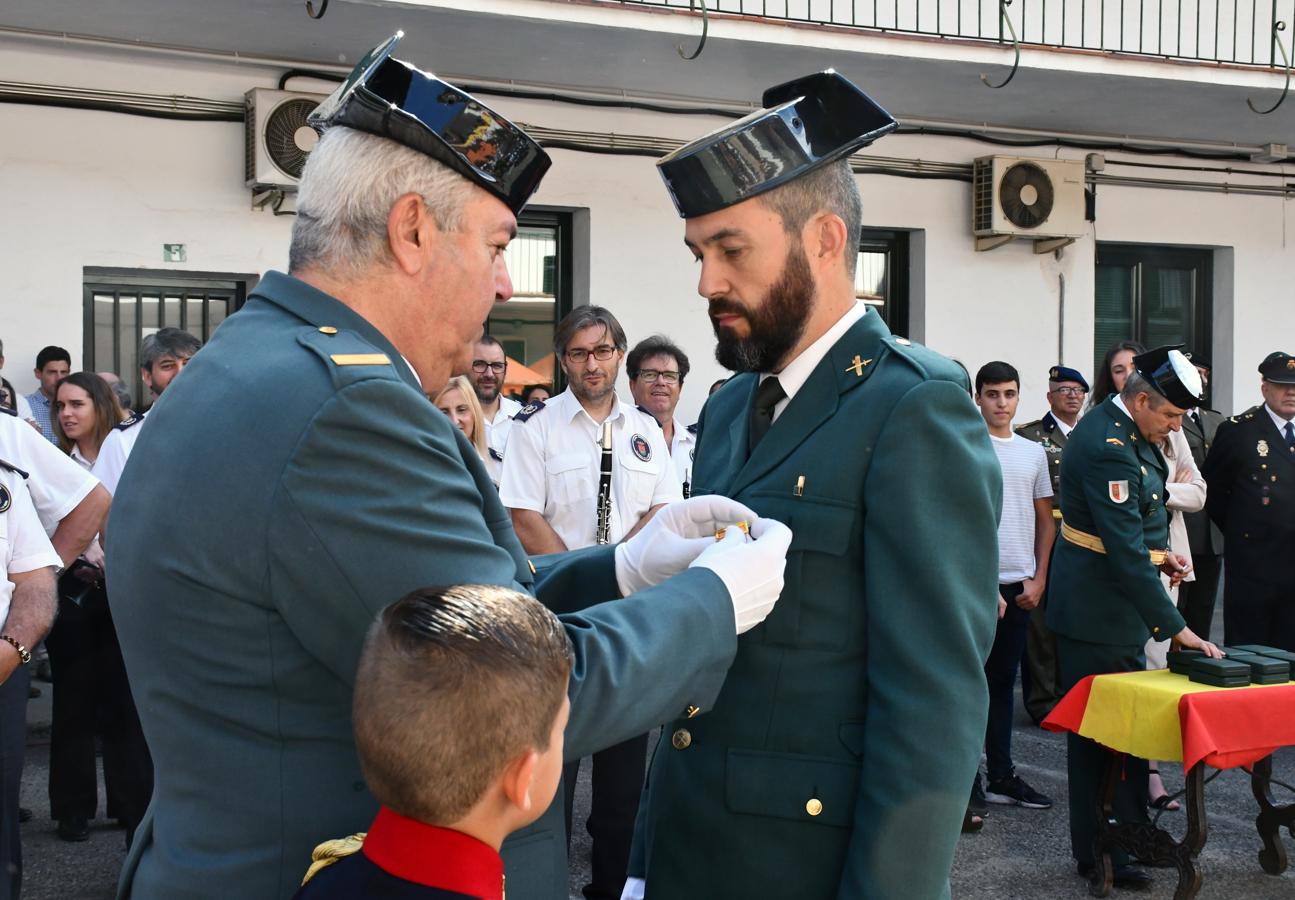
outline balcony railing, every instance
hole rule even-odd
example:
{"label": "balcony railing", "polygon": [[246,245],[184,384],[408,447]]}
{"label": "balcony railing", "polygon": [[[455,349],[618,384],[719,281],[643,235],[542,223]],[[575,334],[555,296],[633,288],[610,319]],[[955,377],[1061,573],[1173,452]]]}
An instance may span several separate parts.
{"label": "balcony railing", "polygon": [[[1282,33],[1295,17],[1295,0],[1013,0],[1000,6],[1000,0],[705,0],[710,13],[884,32],[1011,44],[1013,29],[1022,45],[1113,52],[1149,57],[1276,68],[1286,65],[1278,41],[1288,46],[1295,29]],[[701,11],[701,0],[607,0],[624,6],[657,7]]]}

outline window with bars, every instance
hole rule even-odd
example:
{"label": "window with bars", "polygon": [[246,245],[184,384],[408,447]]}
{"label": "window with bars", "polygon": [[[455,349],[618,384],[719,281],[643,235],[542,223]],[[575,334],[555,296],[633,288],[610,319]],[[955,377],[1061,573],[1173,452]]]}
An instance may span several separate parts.
{"label": "window with bars", "polygon": [[1121,340],[1132,339],[1148,347],[1183,343],[1185,351],[1195,351],[1211,359],[1212,332],[1212,251],[1201,249],[1144,245],[1103,244],[1097,248],[1095,289],[1094,372],[1099,369],[1106,351]]}
{"label": "window with bars", "polygon": [[874,308],[894,335],[906,336],[909,331],[908,262],[908,232],[863,229],[855,275],[856,297]]}
{"label": "window with bars", "polygon": [[111,269],[85,267],[83,274],[85,369],[92,371],[116,372],[132,393],[136,409],[144,409],[151,400],[139,376],[138,351],[142,339],[164,327],[176,327],[191,333],[206,343],[223,320],[240,308],[258,279],[256,275],[195,272],[162,272],[144,269]]}

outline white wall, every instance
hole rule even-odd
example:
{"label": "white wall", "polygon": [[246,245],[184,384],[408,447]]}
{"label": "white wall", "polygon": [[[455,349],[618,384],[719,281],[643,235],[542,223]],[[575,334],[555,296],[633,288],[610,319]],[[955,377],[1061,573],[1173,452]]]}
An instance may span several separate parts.
{"label": "white wall", "polygon": [[[291,220],[252,210],[242,181],[243,131],[240,124],[171,122],[116,114],[0,104],[0,248],[8,289],[0,303],[0,331],[8,362],[5,373],[23,391],[33,389],[30,366],[41,345],[63,344],[80,364],[83,266],[108,266],[248,272],[284,267]],[[1046,369],[1058,361],[1058,305],[1061,277],[1066,283],[1064,362],[1088,373],[1092,357],[1094,235],[1065,249],[1059,260],[1021,242],[976,254],[970,234],[970,185],[870,175],[860,177],[868,226],[913,229],[912,335],[975,368],[991,358],[1007,359],[1023,372],[1021,420],[1042,413]],[[682,227],[649,158],[594,155],[562,150],[535,203],[590,210],[590,298],[616,311],[633,341],[657,330],[673,336],[691,356],[695,370],[684,393],[679,417],[689,422],[700,407],[708,383],[723,374],[711,356],[713,339],[696,286],[698,270],[682,243]],[[1290,285],[1295,284],[1295,255],[1285,242],[1290,204],[1265,198],[1103,186],[1099,193],[1097,235],[1102,240],[1233,248],[1216,262],[1216,403],[1228,412],[1254,403],[1257,362],[1271,349],[1295,350]],[[73,49],[46,50],[0,40],[0,79],[45,81],[237,101],[252,86],[273,86],[275,71],[170,58],[161,61]],[[517,120],[557,128],[690,138],[721,124],[723,120],[504,100],[497,105]],[[962,163],[1003,149],[951,138],[897,136],[877,146],[885,155]],[[163,264],[162,243],[187,243],[188,263]]]}

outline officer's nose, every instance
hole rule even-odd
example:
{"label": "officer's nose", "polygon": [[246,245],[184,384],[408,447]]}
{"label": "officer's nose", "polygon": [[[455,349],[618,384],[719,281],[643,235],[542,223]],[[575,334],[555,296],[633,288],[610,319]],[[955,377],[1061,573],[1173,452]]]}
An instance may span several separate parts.
{"label": "officer's nose", "polygon": [[505,302],[513,296],[513,287],[504,257],[502,253],[496,258],[495,271],[495,302]]}
{"label": "officer's nose", "polygon": [[701,266],[701,273],[699,277],[698,290],[699,295],[707,299],[725,295],[729,293],[730,285],[726,280],[717,273],[717,267],[703,259]]}

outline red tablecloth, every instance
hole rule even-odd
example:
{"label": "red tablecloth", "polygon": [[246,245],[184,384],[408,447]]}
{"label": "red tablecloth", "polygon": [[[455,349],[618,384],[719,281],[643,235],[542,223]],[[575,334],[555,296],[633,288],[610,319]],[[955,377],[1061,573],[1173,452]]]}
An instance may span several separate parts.
{"label": "red tablecloth", "polygon": [[1041,725],[1047,730],[1075,732],[1115,750],[1146,758],[1182,761],[1186,770],[1201,761],[1220,769],[1252,764],[1282,746],[1295,745],[1295,683],[1237,688],[1218,688],[1192,682],[1167,670],[1089,676],[1074,686]]}

